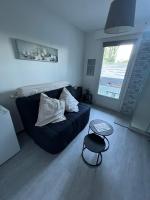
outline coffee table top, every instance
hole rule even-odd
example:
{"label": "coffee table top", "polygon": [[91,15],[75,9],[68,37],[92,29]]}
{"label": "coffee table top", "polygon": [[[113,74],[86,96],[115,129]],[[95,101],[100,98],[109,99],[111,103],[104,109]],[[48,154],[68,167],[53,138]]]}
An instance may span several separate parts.
{"label": "coffee table top", "polygon": [[113,132],[113,128],[108,122],[98,119],[94,119],[96,120],[92,120],[89,125],[90,129],[96,134],[104,136],[108,136],[112,134]]}

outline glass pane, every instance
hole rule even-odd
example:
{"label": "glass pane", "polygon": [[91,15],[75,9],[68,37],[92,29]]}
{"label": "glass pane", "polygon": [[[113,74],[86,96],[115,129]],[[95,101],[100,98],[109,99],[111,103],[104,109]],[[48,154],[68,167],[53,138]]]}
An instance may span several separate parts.
{"label": "glass pane", "polygon": [[133,44],[124,44],[126,45],[122,45],[106,47],[105,46],[104,51],[103,60],[101,73],[100,77],[100,81],[99,85],[98,94],[109,97],[117,99],[119,99],[121,90],[122,88],[123,82],[126,72],[128,64],[131,54],[133,48]]}

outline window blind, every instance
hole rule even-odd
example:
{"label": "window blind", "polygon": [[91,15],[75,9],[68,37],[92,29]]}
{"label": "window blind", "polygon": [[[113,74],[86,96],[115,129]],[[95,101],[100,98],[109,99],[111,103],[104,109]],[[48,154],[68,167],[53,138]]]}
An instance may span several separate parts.
{"label": "window blind", "polygon": [[131,44],[132,42],[132,44],[136,42],[136,38],[135,40],[131,39],[133,40],[123,40],[115,41],[103,42],[103,47],[116,46],[117,46],[125,44]]}

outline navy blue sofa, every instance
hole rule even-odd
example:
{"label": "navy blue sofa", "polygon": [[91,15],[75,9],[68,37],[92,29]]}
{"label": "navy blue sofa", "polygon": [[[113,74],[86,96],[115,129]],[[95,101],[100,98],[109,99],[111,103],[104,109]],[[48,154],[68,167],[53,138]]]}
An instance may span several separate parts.
{"label": "navy blue sofa", "polygon": [[[79,133],[84,129],[89,120],[90,111],[90,107],[87,105],[83,103],[79,103],[79,112],[75,113],[71,113],[65,112],[65,117],[66,115],[67,120],[61,122],[55,123],[50,123],[42,127],[36,127],[35,124],[38,116],[38,112],[40,99],[40,94],[38,94],[27,97],[16,98],[16,103],[22,120],[24,127],[26,131],[33,139],[39,146],[48,152],[55,154],[61,152],[77,135]],[[61,93],[63,88],[55,90],[45,92],[49,97],[59,99],[59,97]],[[72,86],[68,86],[67,88],[73,96],[77,99],[76,92],[76,91]]]}

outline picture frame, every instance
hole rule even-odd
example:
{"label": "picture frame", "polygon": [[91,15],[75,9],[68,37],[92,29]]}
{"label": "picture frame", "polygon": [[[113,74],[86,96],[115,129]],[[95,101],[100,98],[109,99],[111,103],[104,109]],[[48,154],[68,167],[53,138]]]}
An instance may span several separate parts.
{"label": "picture frame", "polygon": [[49,47],[42,45],[31,42],[26,41],[18,39],[13,39],[13,43],[15,47],[15,55],[16,59],[27,60],[33,61],[50,62],[54,62],[54,63],[58,62],[58,50],[54,48]]}

